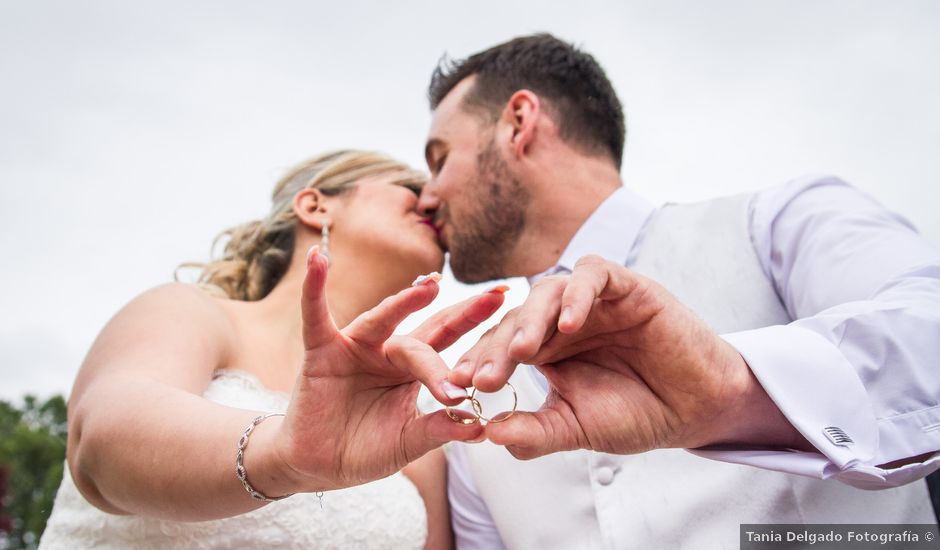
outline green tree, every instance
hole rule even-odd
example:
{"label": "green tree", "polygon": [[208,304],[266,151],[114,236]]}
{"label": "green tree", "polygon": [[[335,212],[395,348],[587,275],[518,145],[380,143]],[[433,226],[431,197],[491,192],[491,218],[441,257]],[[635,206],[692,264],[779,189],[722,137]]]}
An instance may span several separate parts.
{"label": "green tree", "polygon": [[50,514],[55,495],[62,478],[66,446],[66,401],[59,395],[42,402],[31,396],[25,396],[21,408],[0,399],[0,481],[6,481],[0,484],[0,530],[0,548],[35,548]]}

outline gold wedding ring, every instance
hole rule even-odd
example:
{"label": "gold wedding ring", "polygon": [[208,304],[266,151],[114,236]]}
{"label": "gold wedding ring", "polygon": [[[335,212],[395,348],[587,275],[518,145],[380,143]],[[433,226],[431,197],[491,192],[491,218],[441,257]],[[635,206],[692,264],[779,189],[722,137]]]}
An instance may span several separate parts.
{"label": "gold wedding ring", "polygon": [[464,418],[457,415],[452,411],[450,407],[445,407],[446,414],[455,422],[466,425],[472,424],[479,420],[480,421],[490,423],[496,423],[505,421],[515,413],[518,403],[518,398],[516,390],[508,381],[506,384],[512,392],[513,400],[512,409],[503,417],[496,419],[484,416],[482,405],[475,397],[478,390],[474,387],[469,396],[463,399],[470,401],[475,417],[476,418]]}
{"label": "gold wedding ring", "polygon": [[[457,423],[465,425],[469,425],[474,423],[479,420],[479,415],[472,418],[464,418],[459,416],[454,413],[450,407],[445,407],[445,411],[451,420]],[[468,397],[463,399],[469,399]]]}

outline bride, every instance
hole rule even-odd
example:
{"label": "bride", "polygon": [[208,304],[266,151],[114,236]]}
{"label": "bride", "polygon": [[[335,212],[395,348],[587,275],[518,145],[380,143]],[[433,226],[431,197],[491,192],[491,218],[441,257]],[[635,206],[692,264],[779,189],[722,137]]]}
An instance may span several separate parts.
{"label": "bride", "polygon": [[441,404],[455,405],[465,397],[465,390],[447,382],[448,369],[436,353],[495,312],[503,301],[503,286],[441,311],[408,336],[391,334],[406,316],[428,305],[438,293],[436,272],[444,263],[435,227],[414,211],[424,177],[398,162],[376,153],[341,151],[320,156],[296,167],[276,185],[268,217],[230,230],[222,259],[202,266],[201,287],[177,283],[151,289],[130,302],[104,327],[84,361],[69,400],[68,467],[40,546],[44,548],[119,547],[251,547],[270,545],[304,548],[449,548],[452,544],[446,496],[443,442],[482,438],[480,425],[455,423],[441,411],[424,415],[415,408],[416,395],[422,383]]}

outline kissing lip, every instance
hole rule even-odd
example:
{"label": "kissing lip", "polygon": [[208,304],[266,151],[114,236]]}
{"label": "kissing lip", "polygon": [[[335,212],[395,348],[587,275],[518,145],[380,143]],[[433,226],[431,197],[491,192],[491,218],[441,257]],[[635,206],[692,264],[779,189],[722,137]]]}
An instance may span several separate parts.
{"label": "kissing lip", "polygon": [[419,223],[426,225],[434,231],[436,239],[438,243],[442,248],[446,249],[446,246],[443,240],[442,227],[435,225],[432,218],[422,218]]}
{"label": "kissing lip", "polygon": [[436,226],[431,218],[422,218],[420,222],[427,225],[434,230],[436,235],[440,240],[442,229],[443,228]]}

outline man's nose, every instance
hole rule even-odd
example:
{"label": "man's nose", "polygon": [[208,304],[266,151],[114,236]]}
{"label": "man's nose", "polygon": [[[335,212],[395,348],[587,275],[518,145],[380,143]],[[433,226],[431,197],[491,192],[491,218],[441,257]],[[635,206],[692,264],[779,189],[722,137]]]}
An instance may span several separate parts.
{"label": "man's nose", "polygon": [[440,205],[440,200],[432,190],[430,190],[431,184],[427,184],[422,190],[419,197],[416,209],[421,216],[432,217]]}

